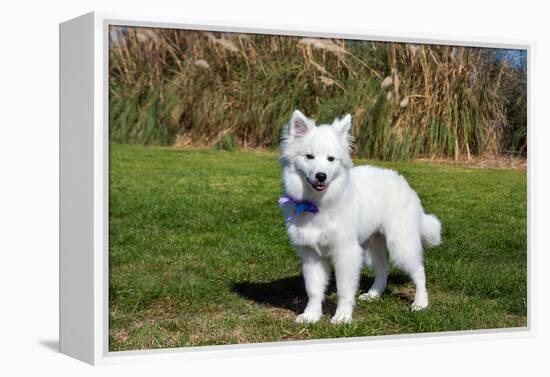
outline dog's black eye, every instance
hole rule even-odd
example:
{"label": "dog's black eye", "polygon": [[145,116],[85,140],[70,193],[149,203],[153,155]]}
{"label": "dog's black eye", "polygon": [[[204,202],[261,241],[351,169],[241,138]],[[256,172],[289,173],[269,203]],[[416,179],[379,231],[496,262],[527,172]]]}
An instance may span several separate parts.
{"label": "dog's black eye", "polygon": [[335,158],[332,156],[330,156],[327,158],[329,162],[333,162]]}
{"label": "dog's black eye", "polygon": [[306,158],[309,159],[314,159],[314,156],[310,154],[306,154]]}

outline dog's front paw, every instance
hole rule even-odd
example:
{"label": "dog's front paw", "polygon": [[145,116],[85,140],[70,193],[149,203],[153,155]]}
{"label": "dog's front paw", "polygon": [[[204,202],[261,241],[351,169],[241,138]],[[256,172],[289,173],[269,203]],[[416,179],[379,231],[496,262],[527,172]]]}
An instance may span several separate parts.
{"label": "dog's front paw", "polygon": [[353,309],[349,309],[347,308],[342,310],[338,309],[337,308],[335,315],[332,317],[331,322],[333,324],[347,324],[351,323],[352,319],[352,313]]}
{"label": "dog's front paw", "polygon": [[366,293],[360,294],[358,297],[359,300],[369,302],[378,300],[381,297],[379,293],[374,291],[369,291]]}
{"label": "dog's front paw", "polygon": [[412,311],[420,311],[426,309],[428,306],[428,300],[426,299],[424,300],[416,300],[412,303],[411,308]]}
{"label": "dog's front paw", "polygon": [[310,324],[318,322],[320,320],[322,313],[317,311],[306,311],[296,317],[295,322],[297,323],[301,323]]}

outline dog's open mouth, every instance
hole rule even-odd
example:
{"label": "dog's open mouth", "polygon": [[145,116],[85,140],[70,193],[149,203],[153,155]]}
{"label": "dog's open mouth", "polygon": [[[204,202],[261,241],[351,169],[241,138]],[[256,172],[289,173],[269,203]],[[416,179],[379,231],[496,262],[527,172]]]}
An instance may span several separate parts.
{"label": "dog's open mouth", "polygon": [[318,182],[316,183],[313,182],[308,179],[307,180],[309,184],[310,182],[310,184],[316,191],[320,192],[324,191],[327,187],[327,185],[323,183]]}

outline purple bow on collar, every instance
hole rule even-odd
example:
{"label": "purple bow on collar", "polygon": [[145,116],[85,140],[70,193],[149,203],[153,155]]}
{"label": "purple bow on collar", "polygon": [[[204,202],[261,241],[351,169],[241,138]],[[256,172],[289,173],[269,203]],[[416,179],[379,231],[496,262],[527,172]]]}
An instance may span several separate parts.
{"label": "purple bow on collar", "polygon": [[278,202],[281,207],[286,204],[290,203],[294,204],[294,213],[285,220],[287,222],[291,221],[294,217],[300,213],[305,212],[315,213],[319,212],[318,207],[314,204],[310,202],[306,201],[301,201],[293,198],[287,195],[285,195],[280,197]]}

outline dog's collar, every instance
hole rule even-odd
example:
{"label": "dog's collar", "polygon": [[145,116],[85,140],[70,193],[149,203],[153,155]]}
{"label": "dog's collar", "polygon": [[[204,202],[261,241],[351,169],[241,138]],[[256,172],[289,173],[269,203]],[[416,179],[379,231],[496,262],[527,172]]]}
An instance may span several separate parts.
{"label": "dog's collar", "polygon": [[301,201],[292,197],[287,195],[284,195],[279,198],[278,202],[281,207],[291,202],[294,206],[294,213],[285,220],[287,222],[291,221],[295,216],[303,212],[315,213],[319,212],[319,208],[314,204],[310,202],[306,201]]}

